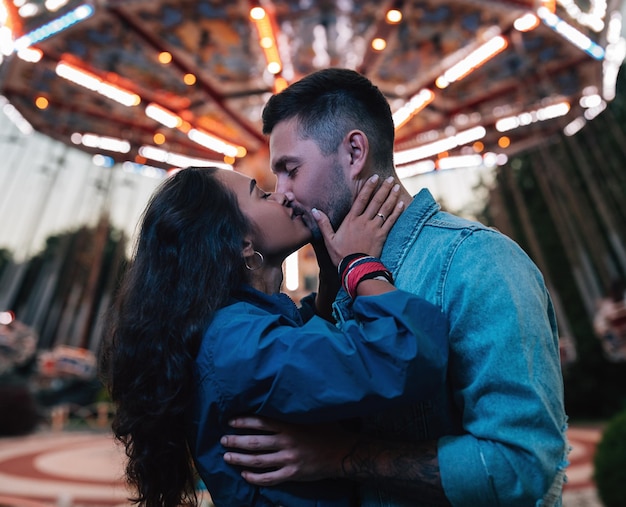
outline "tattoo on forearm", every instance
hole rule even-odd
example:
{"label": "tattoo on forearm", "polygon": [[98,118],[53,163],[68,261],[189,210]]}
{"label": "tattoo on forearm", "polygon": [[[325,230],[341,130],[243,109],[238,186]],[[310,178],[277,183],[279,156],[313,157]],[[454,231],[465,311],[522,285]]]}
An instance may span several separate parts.
{"label": "tattoo on forearm", "polygon": [[351,479],[361,481],[375,481],[378,487],[390,490],[399,495],[438,506],[446,506],[450,505],[443,491],[438,463],[436,442],[411,443],[366,441],[358,441],[342,461],[342,470],[345,477]]}

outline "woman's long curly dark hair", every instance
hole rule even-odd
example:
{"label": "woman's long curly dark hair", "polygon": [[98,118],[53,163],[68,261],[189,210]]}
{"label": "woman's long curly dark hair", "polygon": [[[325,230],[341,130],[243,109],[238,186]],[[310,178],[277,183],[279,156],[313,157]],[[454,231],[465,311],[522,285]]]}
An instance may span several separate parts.
{"label": "woman's long curly dark hair", "polygon": [[232,288],[245,279],[245,265],[241,253],[244,237],[251,225],[239,209],[235,196],[218,181],[215,168],[189,168],[180,171],[162,184],[152,197],[144,212],[134,256],[124,277],[109,318],[107,333],[101,355],[101,373],[116,407],[113,429],[116,438],[124,444],[127,456],[126,477],[138,495],[131,501],[146,507],[172,507],[196,502],[193,468],[185,436],[185,415],[193,391],[192,365],[204,332],[214,312],[227,302]]}

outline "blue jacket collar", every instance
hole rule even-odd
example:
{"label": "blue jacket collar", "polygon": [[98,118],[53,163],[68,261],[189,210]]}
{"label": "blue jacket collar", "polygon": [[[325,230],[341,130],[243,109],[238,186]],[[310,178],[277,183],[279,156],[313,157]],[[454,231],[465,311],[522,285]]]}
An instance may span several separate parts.
{"label": "blue jacket collar", "polygon": [[230,304],[241,301],[249,303],[270,313],[283,315],[287,317],[302,326],[302,318],[295,303],[291,299],[288,295],[279,292],[271,295],[262,292],[245,283],[233,290]]}

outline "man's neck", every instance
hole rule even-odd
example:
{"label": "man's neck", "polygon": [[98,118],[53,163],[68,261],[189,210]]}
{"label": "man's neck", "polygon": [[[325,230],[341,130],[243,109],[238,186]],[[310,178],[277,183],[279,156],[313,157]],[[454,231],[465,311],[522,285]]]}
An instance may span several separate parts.
{"label": "man's neck", "polygon": [[[400,186],[399,195],[399,200],[404,202],[405,207],[409,205],[412,201],[413,197],[410,193],[404,186],[401,181],[398,177],[394,170],[392,174],[396,181]],[[376,171],[370,172],[364,171],[360,176],[359,182],[357,182],[354,196],[358,195],[358,194],[362,188],[362,186],[366,179],[377,173]],[[384,176],[385,172],[382,171],[378,172],[380,178],[379,185],[386,178],[390,175],[388,171]]]}
{"label": "man's neck", "polygon": [[406,188],[400,183],[399,200],[403,202],[405,206],[405,208],[412,202],[413,198],[412,196]]}

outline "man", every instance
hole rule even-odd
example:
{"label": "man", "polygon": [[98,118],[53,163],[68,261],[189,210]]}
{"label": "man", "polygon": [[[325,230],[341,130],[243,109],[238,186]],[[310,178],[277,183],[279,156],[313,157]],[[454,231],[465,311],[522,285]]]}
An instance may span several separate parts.
{"label": "man", "polygon": [[[442,212],[426,188],[413,197],[402,186],[399,198],[409,205],[389,234],[382,255],[382,262],[392,271],[398,288],[415,293],[440,308],[449,322],[449,350],[448,383],[427,402],[366,418],[358,435],[343,439],[333,435],[305,433],[298,428],[256,418],[240,418],[232,423],[239,429],[264,429],[276,432],[268,435],[225,436],[223,443],[232,450],[224,456],[229,463],[248,467],[243,476],[250,482],[261,485],[334,477],[358,481],[362,506],[402,506],[447,505],[475,507],[498,506],[560,506],[568,449],[555,313],[540,272],[518,245],[493,229]],[[310,209],[324,210],[335,227],[341,222],[363,183],[374,174],[397,178],[393,162],[394,130],[390,108],[382,93],[364,76],[347,69],[325,69],[305,77],[268,101],[263,113],[264,134],[270,134],[270,162],[277,179],[277,191],[287,194],[292,206],[314,232],[317,228]],[[337,321],[350,314],[349,300],[341,290],[333,306]]]}

